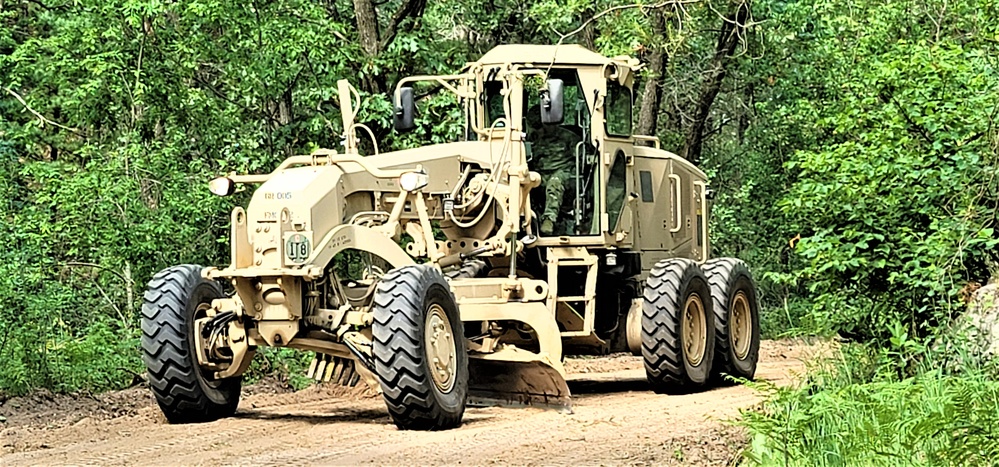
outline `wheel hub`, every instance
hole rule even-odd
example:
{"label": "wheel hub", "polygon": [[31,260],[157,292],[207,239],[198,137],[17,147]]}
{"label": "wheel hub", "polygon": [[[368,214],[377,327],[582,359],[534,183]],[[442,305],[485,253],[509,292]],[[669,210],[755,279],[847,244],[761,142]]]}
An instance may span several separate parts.
{"label": "wheel hub", "polygon": [[736,357],[740,360],[744,360],[749,354],[752,341],[753,327],[748,299],[745,292],[740,290],[733,299],[729,326],[729,334],[730,344]]}
{"label": "wheel hub", "polygon": [[[216,378],[216,372],[218,368],[207,367],[200,362],[201,358],[211,358],[211,352],[207,355],[192,355],[194,365],[197,367],[198,371],[203,377],[204,383],[213,388],[217,388],[221,381]],[[211,305],[207,303],[200,303],[196,308],[193,316],[192,323],[196,323],[200,319],[209,317],[209,310],[211,310]],[[194,326],[192,326],[190,338],[190,344],[192,349],[199,349],[193,340],[197,339],[203,339],[203,336],[194,335]],[[215,349],[207,349],[210,352]],[[219,362],[224,364],[227,362]]]}
{"label": "wheel hub", "polygon": [[698,294],[692,294],[686,300],[681,318],[681,329],[682,337],[681,342],[685,359],[690,366],[698,366],[704,358],[707,336],[704,307]]}
{"label": "wheel hub", "polygon": [[428,311],[425,323],[425,340],[426,354],[434,384],[442,392],[449,392],[454,384],[456,377],[455,371],[457,356],[456,348],[451,330],[451,325],[443,308],[437,304],[432,304]]}

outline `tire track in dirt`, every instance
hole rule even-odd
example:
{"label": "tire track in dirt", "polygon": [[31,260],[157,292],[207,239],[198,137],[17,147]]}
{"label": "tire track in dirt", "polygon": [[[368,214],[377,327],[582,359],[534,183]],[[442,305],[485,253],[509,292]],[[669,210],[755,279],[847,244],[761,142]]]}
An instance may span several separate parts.
{"label": "tire track in dirt", "polygon": [[[160,417],[156,408],[145,410],[154,416],[143,417],[162,428],[148,433],[142,433],[143,430],[116,431],[117,437],[105,437],[106,443],[100,443],[101,439],[90,438],[56,448],[50,448],[24,453],[23,458],[16,455],[9,456],[11,462],[36,462],[39,457],[63,459],[58,462],[86,465],[132,464],[155,457],[158,452],[183,452],[187,449],[207,445],[215,445],[245,438],[251,434],[255,437],[268,440],[267,435],[295,426],[295,422],[282,422],[288,417],[281,413],[269,423],[263,424],[240,421],[247,414],[239,413],[236,417],[205,425],[168,425]],[[250,420],[256,417],[265,417],[269,411],[293,406],[298,412],[307,413],[351,404],[346,400],[330,400],[323,397],[323,391],[314,391],[298,400],[276,399],[270,395],[259,397],[259,402],[249,402],[253,407]],[[120,443],[119,437],[126,437],[131,440],[127,443]],[[85,454],[98,449],[99,455],[89,456]],[[67,440],[73,440],[71,433]],[[361,391],[351,390],[357,394]]]}
{"label": "tire track in dirt", "polygon": [[[0,431],[5,446],[0,453],[0,465],[70,464],[83,465],[245,465],[472,464],[635,464],[726,465],[734,459],[744,442],[742,431],[723,422],[758,402],[760,396],[747,386],[723,386],[699,393],[680,395],[657,395],[648,390],[640,357],[615,356],[567,360],[575,413],[568,415],[537,409],[467,408],[462,428],[440,432],[398,431],[392,423],[380,398],[362,390],[320,386],[289,394],[257,394],[245,397],[235,417],[200,425],[168,425],[155,406],[140,408],[136,414],[107,420],[84,420],[68,426],[26,426]],[[816,352],[819,347],[791,341],[763,342],[758,378],[784,385],[805,367],[801,360]]]}
{"label": "tire track in dirt", "polygon": [[[252,432],[254,436],[264,436],[291,427],[294,423],[284,422],[265,424],[239,424],[235,425],[229,420],[219,422],[220,425],[231,425],[200,430],[201,425],[164,425],[162,429],[155,431],[151,437],[142,436],[137,440],[132,438],[129,443],[120,443],[115,438],[102,445],[89,446],[87,442],[70,444],[64,447],[28,453],[24,461],[35,461],[40,456],[52,457],[57,456],[65,456],[65,462],[83,465],[133,464],[153,457],[160,452],[182,452],[191,448],[206,445],[213,445],[245,437]],[[95,449],[99,450],[99,455],[87,456],[82,455]],[[134,445],[152,440],[152,444],[144,444],[139,447]],[[17,456],[12,456],[11,462],[18,462]]]}

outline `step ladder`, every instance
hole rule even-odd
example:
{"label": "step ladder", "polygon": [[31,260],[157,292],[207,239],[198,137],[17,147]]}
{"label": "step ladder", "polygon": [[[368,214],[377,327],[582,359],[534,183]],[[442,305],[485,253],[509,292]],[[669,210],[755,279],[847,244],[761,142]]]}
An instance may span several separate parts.
{"label": "step ladder", "polygon": [[[549,293],[547,304],[562,329],[561,333],[562,337],[587,337],[593,335],[596,309],[596,289],[598,256],[589,253],[585,247],[550,247],[547,252]],[[559,274],[567,271],[571,267],[585,267],[586,271],[583,295],[562,296],[558,288]],[[583,310],[578,310],[575,303],[583,303]]]}

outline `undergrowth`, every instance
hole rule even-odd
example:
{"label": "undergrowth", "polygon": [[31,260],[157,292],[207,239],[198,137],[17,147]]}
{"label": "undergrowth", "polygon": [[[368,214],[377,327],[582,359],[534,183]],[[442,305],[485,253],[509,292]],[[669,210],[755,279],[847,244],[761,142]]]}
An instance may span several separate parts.
{"label": "undergrowth", "polygon": [[[827,466],[860,465],[993,465],[999,460],[999,387],[993,370],[968,358],[945,358],[932,349],[920,347],[913,352],[900,352],[895,344],[893,349],[880,349],[870,345],[848,344],[841,348],[836,357],[821,362],[809,370],[807,379],[797,386],[787,387],[758,384],[768,397],[760,410],[744,412],[740,424],[748,428],[751,442],[743,454],[749,463],[763,465]],[[919,360],[912,376],[903,376],[914,358]]]}
{"label": "undergrowth", "polygon": [[308,368],[314,356],[313,352],[307,352],[286,348],[258,347],[257,352],[247,371],[244,375],[244,382],[250,384],[260,381],[263,377],[272,377],[286,384],[295,390],[301,390],[310,385],[313,381],[305,376]]}

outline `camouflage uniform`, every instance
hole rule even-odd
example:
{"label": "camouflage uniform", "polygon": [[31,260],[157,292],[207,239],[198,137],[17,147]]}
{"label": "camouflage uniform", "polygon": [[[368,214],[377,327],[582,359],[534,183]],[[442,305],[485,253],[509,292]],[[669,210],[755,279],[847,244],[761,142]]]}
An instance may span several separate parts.
{"label": "camouflage uniform", "polygon": [[[528,138],[531,148],[532,159],[531,168],[540,174],[544,191],[544,207],[540,217],[542,234],[547,235],[565,233],[571,228],[567,225],[571,203],[566,198],[572,198],[576,191],[572,188],[575,181],[575,150],[579,139],[577,135],[557,125],[541,125],[539,117],[531,127]],[[534,111],[527,118],[532,119]]]}

